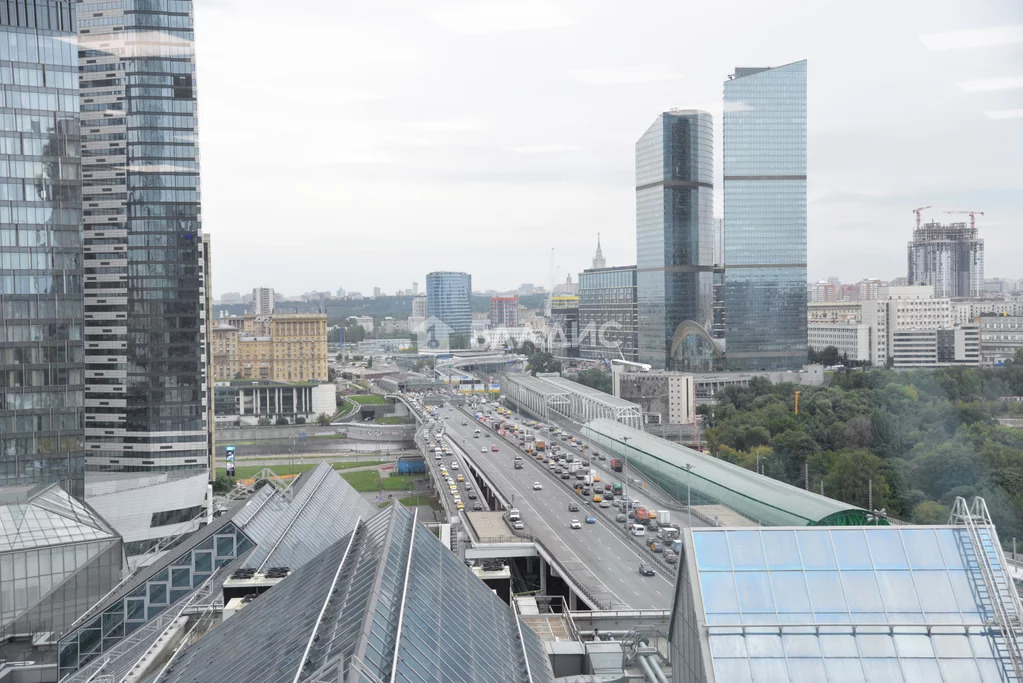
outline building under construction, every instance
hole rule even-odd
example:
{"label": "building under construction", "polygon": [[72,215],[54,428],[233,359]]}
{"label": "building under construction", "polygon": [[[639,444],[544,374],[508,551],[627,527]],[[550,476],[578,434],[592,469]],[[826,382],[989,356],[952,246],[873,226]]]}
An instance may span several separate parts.
{"label": "building under construction", "polygon": [[971,214],[971,223],[959,222],[944,224],[932,221],[916,226],[912,240],[908,245],[908,282],[913,285],[930,285],[934,287],[934,297],[971,298],[981,296],[983,292],[984,274],[984,241],[980,239]]}

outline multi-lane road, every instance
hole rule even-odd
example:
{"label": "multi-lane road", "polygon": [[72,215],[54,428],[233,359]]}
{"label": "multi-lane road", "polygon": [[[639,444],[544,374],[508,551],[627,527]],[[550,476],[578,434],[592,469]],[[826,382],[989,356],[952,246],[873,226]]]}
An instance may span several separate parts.
{"label": "multi-lane road", "polygon": [[[674,588],[673,579],[660,570],[652,577],[639,576],[640,563],[652,563],[650,552],[615,528],[614,515],[617,509],[601,510],[595,505],[590,505],[540,463],[494,433],[460,410],[443,410],[439,413],[445,427],[444,433],[454,445],[460,447],[485,478],[520,512],[527,531],[545,544],[570,571],[575,566],[594,576],[611,598],[613,608],[669,609]],[[515,455],[523,455],[523,469],[515,470],[513,464]],[[582,522],[582,529],[572,529],[570,525],[573,518]],[[474,431],[478,426],[488,437],[474,438]],[[597,518],[596,524],[585,524],[587,513]],[[569,511],[571,501],[580,506],[579,512]],[[541,483],[542,490],[534,490],[534,482]],[[498,445],[497,453],[490,450],[493,443]]]}

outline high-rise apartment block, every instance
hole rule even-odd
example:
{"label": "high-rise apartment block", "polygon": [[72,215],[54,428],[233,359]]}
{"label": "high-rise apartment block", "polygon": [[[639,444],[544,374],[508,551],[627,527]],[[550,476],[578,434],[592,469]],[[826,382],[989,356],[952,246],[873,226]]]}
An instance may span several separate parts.
{"label": "high-rise apartment block", "polygon": [[635,265],[584,270],[579,276],[578,341],[579,357],[596,360],[607,360],[617,357],[636,362],[638,350],[637,327],[637,274]]}
{"label": "high-rise apartment block", "polygon": [[814,284],[812,290],[811,301],[814,303],[837,302],[838,298],[837,289],[835,285],[822,279]]}
{"label": "high-rise apartment block", "polygon": [[908,245],[908,262],[907,279],[911,285],[929,285],[933,287],[937,296],[957,298],[980,297],[984,292],[984,241],[979,238],[975,224],[962,222],[943,224],[933,221],[920,225],[914,230],[913,239]]}
{"label": "high-rise apartment block", "polygon": [[253,313],[256,315],[269,315],[273,314],[275,306],[275,292],[273,288],[259,287],[253,289],[252,300],[253,298]]}
{"label": "high-rise apartment block", "polygon": [[468,273],[456,272],[439,271],[430,273],[426,277],[427,303],[427,315],[438,320],[447,327],[446,333],[450,336],[462,337],[467,346],[472,329],[471,277]]}
{"label": "high-rise apartment block", "polygon": [[723,159],[726,284],[726,328],[728,368],[736,370],[789,369],[801,367],[807,360],[806,284],[807,238],[806,191],[807,174],[806,121],[806,60],[772,68],[737,68],[724,84]]}
{"label": "high-rise apartment block", "polygon": [[708,332],[712,327],[713,279],[715,225],[713,215],[713,128],[711,114],[693,110],[674,110],[660,114],[636,144],[636,191],[637,283],[639,360],[658,368],[710,370],[720,351]]}
{"label": "high-rise apartment block", "polygon": [[143,472],[207,468],[207,413],[203,355],[205,307],[202,285],[201,231],[192,2],[183,0],[136,3],[125,0],[81,0],[77,3],[79,36],[78,61],[81,89],[82,163],[85,253],[86,466],[94,470]]}
{"label": "high-rise apartment block", "polygon": [[81,221],[81,168],[77,82],[75,3],[67,0],[32,0],[0,4],[0,122],[4,134],[0,139],[0,485],[58,483],[80,499],[84,494],[83,415],[84,411],[83,280]]}
{"label": "high-rise apartment block", "polygon": [[221,320],[219,326],[213,329],[213,375],[215,380],[224,381],[236,378],[290,382],[327,381],[327,314],[278,314],[269,317],[252,315],[229,317]]}
{"label": "high-rise apartment block", "polygon": [[490,297],[490,309],[489,316],[490,326],[494,328],[501,327],[514,327],[518,325],[518,297]]}

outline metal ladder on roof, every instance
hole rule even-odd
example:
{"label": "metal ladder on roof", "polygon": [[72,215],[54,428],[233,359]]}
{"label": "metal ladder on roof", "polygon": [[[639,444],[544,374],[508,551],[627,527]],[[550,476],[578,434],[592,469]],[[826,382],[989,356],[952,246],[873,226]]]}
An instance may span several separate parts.
{"label": "metal ladder on roof", "polygon": [[984,499],[977,496],[970,508],[962,497],[957,497],[950,515],[949,523],[965,527],[968,541],[962,545],[967,566],[980,572],[984,583],[976,587],[979,603],[990,611],[995,626],[1001,634],[1001,640],[994,638],[995,650],[1003,662],[1008,661],[1013,669],[1007,672],[1010,676],[1014,673],[1016,681],[1023,681],[1023,654],[1020,647],[1020,641],[1023,637],[1022,609],[1019,596],[1006,570],[1006,561],[997,537],[996,531]]}

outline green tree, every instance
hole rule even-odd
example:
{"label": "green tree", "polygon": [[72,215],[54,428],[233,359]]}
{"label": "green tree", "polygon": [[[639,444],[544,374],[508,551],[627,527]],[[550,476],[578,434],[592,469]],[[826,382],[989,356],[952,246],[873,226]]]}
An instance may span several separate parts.
{"label": "green tree", "polygon": [[461,350],[469,348],[469,339],[468,335],[460,334],[454,334],[449,339],[449,348],[453,350]]}
{"label": "green tree", "polygon": [[222,494],[229,493],[234,486],[234,482],[233,478],[229,477],[225,474],[217,474],[212,484],[213,492],[216,494]]}
{"label": "green tree", "polygon": [[562,371],[562,364],[550,352],[536,352],[530,356],[525,370],[535,376],[538,373],[553,373]]}
{"label": "green tree", "polygon": [[575,378],[577,382],[608,394],[612,394],[612,378],[610,373],[604,371],[599,368],[593,367],[580,371]]}
{"label": "green tree", "polygon": [[927,525],[938,525],[947,523],[949,516],[949,508],[936,501],[930,500],[926,500],[915,506],[912,511],[911,521],[916,524]]}
{"label": "green tree", "polygon": [[270,418],[266,417],[260,417],[257,424],[260,426],[268,426],[272,423],[271,422]]}
{"label": "green tree", "polygon": [[529,340],[525,340],[519,347],[519,351],[520,353],[529,357],[533,356],[537,351],[535,344]]}
{"label": "green tree", "polygon": [[366,366],[367,369],[371,369],[373,366],[373,358],[374,357],[370,356],[367,361]]}
{"label": "green tree", "polygon": [[834,464],[825,479],[825,489],[828,496],[862,508],[868,508],[868,491],[872,482],[874,510],[890,506],[890,490],[883,461],[868,451],[861,449],[839,452]]}
{"label": "green tree", "polygon": [[355,324],[345,326],[343,337],[345,343],[354,343],[364,341],[366,337],[365,329],[361,325]]}
{"label": "green tree", "polygon": [[325,413],[320,413],[316,418],[316,424],[320,426],[329,426],[331,423],[331,416]]}
{"label": "green tree", "polygon": [[804,464],[814,455],[821,450],[814,439],[803,431],[789,430],[773,438],[771,444],[773,451],[783,457],[786,481],[795,485],[803,479]]}
{"label": "green tree", "polygon": [[289,424],[289,420],[285,417],[283,416],[279,416],[276,420],[275,424],[279,426],[287,425]]}

